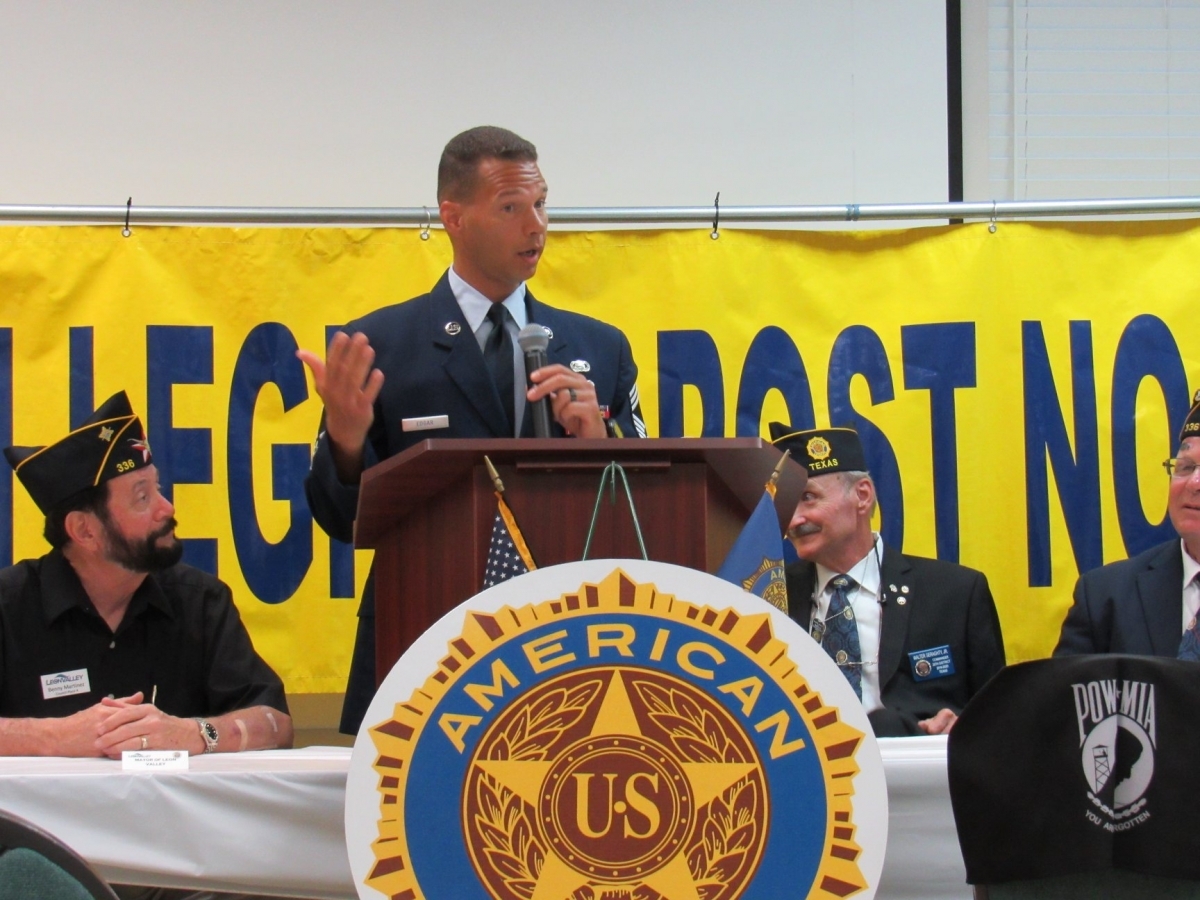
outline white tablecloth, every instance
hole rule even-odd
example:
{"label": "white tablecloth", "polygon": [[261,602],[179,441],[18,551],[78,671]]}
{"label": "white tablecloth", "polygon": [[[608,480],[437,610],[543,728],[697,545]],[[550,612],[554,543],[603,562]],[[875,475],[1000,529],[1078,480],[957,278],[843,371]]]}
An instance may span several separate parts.
{"label": "white tablecloth", "polygon": [[[124,773],[118,761],[0,758],[0,807],[25,817],[60,837],[92,862],[109,881],[316,898],[357,898],[345,852],[343,806],[350,751],[340,747],[194,757],[189,772]],[[966,900],[970,898],[950,810],[946,775],[944,738],[911,738],[880,741],[889,793],[889,840],[879,896],[884,900]]]}

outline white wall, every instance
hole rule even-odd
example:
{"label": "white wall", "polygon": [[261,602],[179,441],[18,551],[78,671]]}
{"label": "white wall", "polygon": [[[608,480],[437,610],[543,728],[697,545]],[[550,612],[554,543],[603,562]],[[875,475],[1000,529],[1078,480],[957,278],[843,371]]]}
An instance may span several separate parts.
{"label": "white wall", "polygon": [[939,201],[947,198],[944,0],[720,0],[615,2],[422,0],[251,0],[247,2],[0,0],[0,203],[123,204],[128,195],[139,205],[432,206],[436,160],[447,138],[469,126],[488,123],[511,127],[538,144],[553,206],[708,205],[720,189],[722,205]]}

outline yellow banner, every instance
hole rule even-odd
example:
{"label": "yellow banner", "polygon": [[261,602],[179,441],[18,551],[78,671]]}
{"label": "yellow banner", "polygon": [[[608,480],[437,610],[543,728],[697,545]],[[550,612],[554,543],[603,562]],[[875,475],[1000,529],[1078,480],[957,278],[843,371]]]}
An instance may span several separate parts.
{"label": "yellow banner", "polygon": [[[759,435],[773,419],[797,425],[853,424],[860,429],[879,488],[885,542],[911,553],[961,561],[988,574],[1000,611],[1010,661],[1044,656],[1052,649],[1078,572],[1140,551],[1174,535],[1166,518],[1167,477],[1162,469],[1200,377],[1200,347],[1187,338],[1200,282],[1191,272],[1200,251],[1200,230],[1186,222],[974,226],[855,233],[725,232],[714,242],[706,231],[554,233],[532,289],[544,301],[613,322],[629,335],[640,370],[640,395],[652,436]],[[372,309],[427,291],[449,263],[449,246],[441,231],[422,242],[414,230],[143,228],[31,227],[0,229],[0,444],[41,444],[56,439],[110,393],[125,388],[144,420],[191,559],[215,570],[231,586],[257,645],[294,693],[342,690],[368,557],[331,543],[309,517],[301,488],[321,408],[292,352],[325,345],[329,330]],[[44,553],[40,514],[6,471],[0,474],[0,563]]]}

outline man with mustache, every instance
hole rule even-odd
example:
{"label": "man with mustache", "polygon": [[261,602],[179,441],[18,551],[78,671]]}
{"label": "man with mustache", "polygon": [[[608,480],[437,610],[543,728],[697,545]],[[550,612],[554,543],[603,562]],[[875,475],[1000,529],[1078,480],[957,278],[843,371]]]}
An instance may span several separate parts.
{"label": "man with mustache", "polygon": [[789,614],[825,647],[861,699],[877,737],[947,733],[966,703],[1006,663],[1000,626],[985,575],[954,563],[906,555],[886,546],[870,526],[877,499],[858,434],[848,427],[798,431],[778,423],[770,424],[773,443],[807,467],[810,476],[786,532],[802,562],[786,567]]}
{"label": "man with mustache", "polygon": [[[530,405],[549,398],[552,437],[646,436],[636,390],[636,369],[628,340],[618,329],[588,317],[551,307],[533,298],[525,283],[535,275],[547,236],[546,187],[534,145],[508,130],[484,125],[459,134],[446,145],[439,164],[437,193],[440,217],[453,249],[453,264],[429,293],[376,311],[348,325],[330,343],[324,361],[306,349],[296,354],[309,367],[325,410],[305,491],[316,522],[333,538],[351,542],[361,474],[366,469],[428,438],[534,437]],[[376,689],[373,575],[364,591],[341,724],[343,733],[356,733]],[[528,374],[534,385],[527,390],[524,359],[516,342],[520,329],[531,322],[546,326],[552,334],[547,351],[549,364]]]}
{"label": "man with mustache", "polygon": [[1129,559],[1117,561],[1082,574],[1075,585],[1074,602],[1063,623],[1054,656],[1106,653],[1134,654],[1200,660],[1200,640],[1196,617],[1200,609],[1200,416],[1200,390],[1181,429],[1176,457],[1165,461],[1168,478],[1168,516],[1179,537],[1162,543]]}
{"label": "man with mustache", "polygon": [[3,453],[45,517],[44,533],[52,552],[0,571],[0,755],[97,756],[120,757],[123,751],[178,749],[195,754],[292,746],[293,729],[281,681],[255,651],[226,585],[216,578],[179,562],[183,547],[175,535],[174,507],[163,495],[142,426],[123,391],[108,400],[78,428],[49,447],[7,447]]}

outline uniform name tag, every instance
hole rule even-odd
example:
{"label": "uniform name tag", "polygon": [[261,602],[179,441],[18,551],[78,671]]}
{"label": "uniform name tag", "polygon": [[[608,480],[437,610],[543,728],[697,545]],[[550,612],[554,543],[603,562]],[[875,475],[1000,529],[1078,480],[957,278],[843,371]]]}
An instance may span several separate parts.
{"label": "uniform name tag", "polygon": [[449,427],[449,419],[448,415],[439,415],[435,416],[402,419],[402,431],[407,432],[427,430],[435,430]]}
{"label": "uniform name tag", "polygon": [[940,646],[908,653],[914,679],[918,681],[930,680],[955,674],[955,669],[949,645]]}
{"label": "uniform name tag", "polygon": [[71,671],[41,676],[42,691],[43,699],[48,700],[66,696],[87,693],[91,692],[87,669],[79,669]]}

